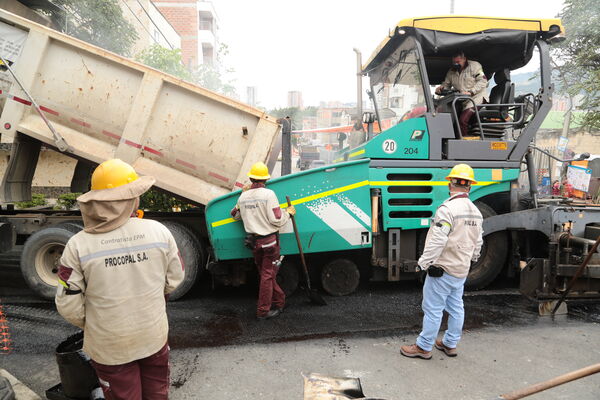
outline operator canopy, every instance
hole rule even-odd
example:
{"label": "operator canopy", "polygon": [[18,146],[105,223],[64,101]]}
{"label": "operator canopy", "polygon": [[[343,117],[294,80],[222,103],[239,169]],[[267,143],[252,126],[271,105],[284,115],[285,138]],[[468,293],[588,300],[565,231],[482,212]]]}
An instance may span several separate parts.
{"label": "operator canopy", "polygon": [[497,71],[507,68],[513,70],[526,65],[531,59],[536,39],[549,39],[564,31],[559,19],[534,20],[530,19],[510,19],[486,17],[452,16],[441,16],[404,20],[400,21],[392,34],[381,43],[363,68],[363,72],[372,76],[382,69],[382,64],[410,37],[421,45],[430,85],[442,83],[450,66],[451,56],[458,51],[463,50],[467,58],[480,62],[488,80]]}

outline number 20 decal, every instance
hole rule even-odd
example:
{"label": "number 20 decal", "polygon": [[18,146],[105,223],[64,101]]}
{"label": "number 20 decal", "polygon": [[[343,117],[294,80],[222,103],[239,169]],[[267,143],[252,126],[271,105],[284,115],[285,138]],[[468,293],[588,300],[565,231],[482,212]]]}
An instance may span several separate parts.
{"label": "number 20 decal", "polygon": [[396,150],[397,146],[395,140],[389,139],[387,139],[383,142],[382,147],[383,151],[388,154],[393,154]]}

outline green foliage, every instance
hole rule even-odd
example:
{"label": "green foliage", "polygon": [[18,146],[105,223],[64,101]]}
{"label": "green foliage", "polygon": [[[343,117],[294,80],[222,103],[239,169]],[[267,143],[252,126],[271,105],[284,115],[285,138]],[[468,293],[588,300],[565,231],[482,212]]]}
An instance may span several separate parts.
{"label": "green foliage", "polygon": [[124,56],[130,56],[131,49],[138,37],[135,27],[125,19],[118,0],[56,0],[55,4],[62,8],[59,14],[40,7],[45,14],[49,14],[53,21],[60,27],[63,32],[82,40]]}
{"label": "green foliage", "polygon": [[194,82],[210,90],[229,96],[233,96],[237,93],[233,84],[233,80],[228,78],[228,75],[234,73],[233,69],[224,67],[225,60],[229,53],[228,46],[222,43],[217,52],[216,60],[214,64],[206,63],[200,64],[193,73],[193,77]]}
{"label": "green foliage", "polygon": [[156,44],[136,55],[136,60],[144,64],[180,78],[197,84],[207,89],[229,96],[235,96],[236,91],[232,80],[226,76],[234,72],[233,69],[223,69],[218,67],[228,53],[227,45],[222,44],[218,52],[216,65],[210,64],[202,64],[192,70],[184,66],[180,49],[168,50]]}
{"label": "green foliage", "polygon": [[600,129],[600,11],[597,0],[565,0],[563,9],[560,16],[565,29],[566,40],[555,47],[553,51],[560,77],[563,82],[562,89],[571,96],[582,95],[582,101],[580,106],[585,112],[582,123],[586,128],[596,130]]}
{"label": "green foliage", "polygon": [[18,208],[22,209],[47,205],[46,195],[42,194],[32,194],[32,199],[29,201],[19,202],[15,203]]}
{"label": "green foliage", "polygon": [[140,208],[144,210],[151,211],[170,212],[175,210],[182,211],[189,209],[190,205],[163,192],[153,189],[152,189],[142,195],[140,199]]}
{"label": "green foliage", "polygon": [[80,193],[67,193],[65,194],[59,195],[56,204],[57,205],[53,208],[60,210],[69,210],[73,209],[73,208],[77,202],[77,198],[82,194]]}
{"label": "green foliage", "polygon": [[278,118],[284,118],[289,116],[292,122],[292,130],[301,129],[302,125],[302,119],[304,115],[302,110],[297,107],[287,107],[283,108],[279,108],[273,109],[268,111],[268,114]]}
{"label": "green foliage", "polygon": [[192,73],[183,65],[181,51],[180,49],[167,49],[158,44],[154,44],[136,55],[135,59],[140,62],[146,65],[162,71],[185,80],[192,81]]}

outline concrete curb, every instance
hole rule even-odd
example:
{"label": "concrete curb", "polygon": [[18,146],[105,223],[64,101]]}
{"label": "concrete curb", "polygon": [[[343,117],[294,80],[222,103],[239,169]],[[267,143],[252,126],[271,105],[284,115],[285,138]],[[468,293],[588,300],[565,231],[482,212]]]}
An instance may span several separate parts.
{"label": "concrete curb", "polygon": [[43,400],[39,396],[17,379],[13,376],[7,371],[3,369],[0,369],[0,376],[6,377],[8,379],[12,386],[16,396],[16,400]]}

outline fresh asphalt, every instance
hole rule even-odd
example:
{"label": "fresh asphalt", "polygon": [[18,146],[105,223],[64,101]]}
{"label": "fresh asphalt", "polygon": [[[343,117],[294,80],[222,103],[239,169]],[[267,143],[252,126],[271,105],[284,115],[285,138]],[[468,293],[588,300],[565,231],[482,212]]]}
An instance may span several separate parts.
{"label": "fresh asphalt", "polygon": [[[520,295],[509,281],[490,290],[468,293],[465,297],[466,318],[464,338],[459,348],[459,358],[449,359],[435,349],[433,360],[427,361],[403,358],[398,352],[399,346],[413,342],[421,324],[421,286],[415,282],[377,284],[364,283],[355,294],[345,297],[324,297],[329,305],[322,307],[311,305],[300,290],[290,298],[285,312],[274,320],[258,321],[254,318],[256,288],[251,285],[240,288],[211,289],[206,281],[180,301],[169,303],[170,343],[172,350],[171,399],[302,399],[303,374],[314,372],[332,375],[360,377],[366,396],[390,399],[491,399],[502,393],[592,364],[600,362],[600,306],[582,303],[571,307],[569,315],[554,319],[538,317],[536,306]],[[58,315],[53,303],[38,299],[26,286],[15,262],[0,264],[0,300],[7,318],[12,340],[11,354],[0,354],[0,368],[6,369],[43,397],[43,392],[60,381],[53,350],[64,338],[77,331]],[[599,399],[600,376],[587,378],[533,397],[531,399]]]}

